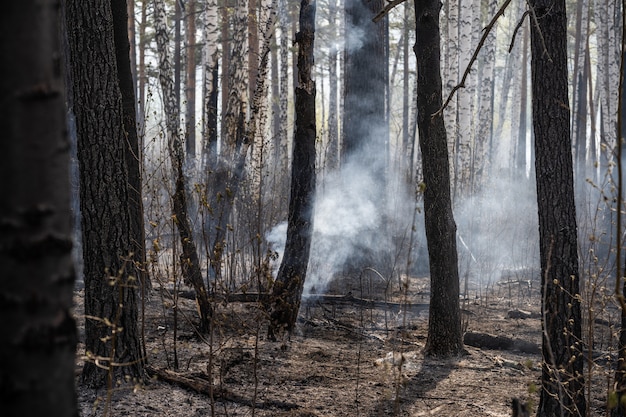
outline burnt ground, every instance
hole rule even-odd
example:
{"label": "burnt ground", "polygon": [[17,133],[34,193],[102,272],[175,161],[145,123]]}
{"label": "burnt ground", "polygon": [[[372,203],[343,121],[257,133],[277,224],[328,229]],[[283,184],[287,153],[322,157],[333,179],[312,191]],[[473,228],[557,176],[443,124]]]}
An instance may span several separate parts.
{"label": "burnt ground", "polygon": [[[266,327],[263,313],[256,303],[221,303],[216,306],[216,326],[212,335],[199,336],[193,328],[196,317],[194,301],[180,298],[177,302],[178,324],[174,342],[173,300],[165,293],[154,289],[146,302],[145,317],[145,337],[149,366],[156,371],[171,370],[170,374],[204,384],[205,392],[197,392],[154,376],[141,384],[122,383],[115,387],[108,402],[107,391],[86,389],[79,382],[84,346],[80,343],[77,358],[77,390],[82,416],[340,416],[509,416],[511,399],[517,397],[535,406],[538,402],[537,386],[540,382],[540,355],[511,350],[496,350],[467,346],[465,355],[447,360],[424,358],[422,351],[426,341],[428,311],[420,308],[402,311],[373,308],[349,302],[336,303],[311,301],[301,311],[298,329],[290,341],[270,342],[265,337]],[[538,294],[506,290],[495,285],[481,297],[475,295],[462,303],[464,330],[524,340],[540,346],[540,329]],[[611,372],[599,363],[592,366],[591,415],[605,415],[604,403]],[[427,279],[412,279],[409,294],[395,294],[388,288],[387,301],[420,303],[427,302]],[[75,292],[79,329],[83,334],[82,293]],[[519,309],[534,313],[531,318],[520,319],[507,318],[511,309]]]}

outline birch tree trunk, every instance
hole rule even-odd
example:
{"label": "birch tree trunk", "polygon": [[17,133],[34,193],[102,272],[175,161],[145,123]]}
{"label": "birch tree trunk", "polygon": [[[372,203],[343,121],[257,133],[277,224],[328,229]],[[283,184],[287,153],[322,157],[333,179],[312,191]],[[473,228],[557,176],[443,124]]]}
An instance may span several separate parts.
{"label": "birch tree trunk", "polygon": [[186,156],[189,172],[193,174],[196,154],[196,70],[196,0],[190,0],[186,3],[185,18],[186,28],[185,32],[186,36],[186,64],[186,77],[185,90],[186,102],[185,125],[186,138],[185,142],[186,148]]}
{"label": "birch tree trunk", "polygon": [[248,21],[248,0],[237,0],[237,5],[233,22],[233,33],[229,48],[228,98],[227,105],[223,110],[223,135],[220,153],[215,170],[209,179],[207,200],[210,208],[209,231],[208,229],[209,244],[212,248],[210,253],[211,274],[216,280],[220,280],[222,276],[222,263],[226,245],[227,225],[231,213],[236,191],[234,187],[238,187],[244,172],[246,155],[253,138],[247,137],[245,129],[248,122],[249,91],[248,80],[248,37],[247,33]]}
{"label": "birch tree trunk", "polygon": [[338,9],[337,0],[329,0],[328,12],[329,16],[329,35],[331,42],[328,61],[329,69],[329,106],[328,129],[328,151],[326,157],[326,166],[329,172],[335,170],[339,167],[339,141],[338,118],[338,104],[339,92],[337,68],[338,62],[338,49],[337,42],[332,41],[338,36],[336,28],[336,21]]}
{"label": "birch tree trunk", "polygon": [[[460,67],[459,54],[460,53],[459,38],[459,0],[448,0],[447,6],[448,17],[444,29],[446,33],[445,46],[445,58],[446,66],[444,70],[447,76],[444,81],[443,90],[443,94],[447,96],[452,89],[458,84]],[[453,156],[451,170],[451,182],[454,195],[457,186],[458,166],[456,157],[457,149],[458,117],[458,95],[455,95],[450,102],[444,112],[444,121],[448,139],[448,149],[449,155]]]}
{"label": "birch tree trunk", "polygon": [[248,38],[248,85],[249,91],[248,93],[249,97],[253,97],[255,89],[258,72],[259,50],[259,0],[248,0],[248,26],[247,30]]}
{"label": "birch tree trunk", "polygon": [[[489,170],[489,166],[491,157],[490,153],[493,133],[492,129],[493,125],[494,85],[494,78],[496,43],[496,30],[492,32],[485,42],[483,49],[483,64],[480,68],[480,81],[478,111],[479,116],[476,138],[475,149],[473,157],[473,167],[472,171],[474,174],[473,188],[477,189],[486,177]],[[497,0],[488,0],[487,7],[484,8],[485,13],[483,17],[483,22],[486,23],[495,15],[497,8]]]}
{"label": "birch tree trunk", "polygon": [[218,9],[217,0],[207,0],[205,4],[204,15],[204,39],[203,62],[204,84],[203,89],[204,93],[203,110],[203,132],[202,149],[203,155],[202,159],[203,167],[202,171],[207,184],[210,173],[215,167],[217,161],[218,107],[218,56],[219,52],[217,47],[219,40]]}
{"label": "birch tree trunk", "polygon": [[227,121],[224,115],[228,106],[230,86],[230,58],[231,50],[230,46],[231,36],[230,28],[231,24],[231,17],[230,6],[231,0],[221,0],[220,8],[221,20],[220,33],[221,31],[221,53],[222,57],[221,64],[221,95],[220,99],[221,103],[221,110],[222,116],[220,117],[221,127],[221,138],[223,144],[226,141],[227,133],[226,123]]}
{"label": "birch tree trunk", "polygon": [[574,56],[573,75],[572,107],[573,111],[572,124],[572,135],[574,147],[575,163],[575,175],[578,189],[582,191],[582,187],[584,183],[586,173],[587,133],[587,89],[588,83],[587,79],[588,75],[586,57],[587,35],[589,28],[589,3],[585,0],[578,1],[576,16],[576,28]]}
{"label": "birch tree trunk", "polygon": [[[412,145],[409,138],[410,111],[411,107],[410,97],[410,83],[411,79],[409,63],[409,34],[411,31],[410,23],[411,3],[407,1],[403,5],[403,40],[402,44],[403,66],[403,82],[402,105],[402,133],[400,151],[402,167],[406,169],[410,168],[407,173],[407,180],[413,177],[413,168],[410,160],[411,154],[410,149]],[[401,158],[403,154],[405,157]]]}
{"label": "birch tree trunk", "polygon": [[612,0],[596,0],[594,9],[596,28],[596,36],[598,52],[597,75],[597,87],[599,94],[599,100],[601,139],[603,146],[603,157],[602,169],[607,169],[612,159],[611,153],[615,147],[616,139],[615,128],[617,121],[617,109],[618,91],[615,87],[619,80],[619,60],[614,48],[616,44],[615,27],[615,22],[613,18],[615,14],[616,2]]}
{"label": "birch tree trunk", "polygon": [[138,134],[140,138],[144,138],[145,128],[145,118],[146,96],[146,83],[147,79],[145,61],[146,39],[147,13],[147,4],[149,0],[142,0],[141,11],[141,20],[139,28],[139,39],[138,50],[139,58],[137,74],[138,81],[138,93],[139,97],[138,102],[139,107],[138,114]]}
{"label": "birch tree trunk", "polygon": [[184,277],[194,288],[200,316],[200,331],[205,332],[209,331],[212,308],[208,299],[208,294],[202,276],[200,263],[191,225],[187,211],[187,203],[188,199],[183,168],[185,157],[182,141],[179,135],[179,109],[176,103],[175,85],[172,75],[172,66],[169,56],[169,38],[166,23],[165,9],[163,0],[154,0],[155,33],[159,58],[159,79],[164,100],[164,107],[166,119],[166,133],[168,140],[168,149],[174,174],[175,182],[174,196],[172,196],[173,214],[180,236],[182,248],[181,260]]}
{"label": "birch tree trunk", "polygon": [[529,33],[528,26],[524,25],[521,29],[522,42],[521,55],[522,55],[521,64],[520,99],[519,118],[517,135],[516,165],[516,169],[513,178],[526,178],[526,162],[528,107],[528,79]]}
{"label": "birch tree trunk", "polygon": [[[455,185],[462,196],[468,192],[471,181],[471,161],[474,148],[473,139],[474,125],[473,121],[474,103],[476,88],[476,73],[474,70],[467,79],[465,87],[457,91],[458,121],[455,152],[457,178],[455,178]],[[476,18],[480,17],[478,0],[471,0],[466,2],[459,16],[459,34],[458,39],[459,51],[459,71],[463,72],[467,68],[477,42],[476,36],[480,31]]]}

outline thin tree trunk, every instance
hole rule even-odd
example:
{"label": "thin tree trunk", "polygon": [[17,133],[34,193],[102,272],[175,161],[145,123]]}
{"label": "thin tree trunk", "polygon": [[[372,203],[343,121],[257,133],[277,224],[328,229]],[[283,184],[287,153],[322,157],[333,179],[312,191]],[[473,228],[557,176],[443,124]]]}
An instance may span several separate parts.
{"label": "thin tree trunk", "polygon": [[[127,22],[128,32],[127,34],[130,45],[130,67],[134,88],[133,95],[136,96],[137,94],[137,55],[136,34],[135,11],[135,0],[127,0]],[[134,104],[138,107],[138,102]]]}
{"label": "thin tree trunk", "polygon": [[279,148],[281,156],[280,157],[281,162],[279,168],[279,173],[284,173],[287,168],[289,159],[288,150],[288,109],[289,87],[289,79],[288,75],[289,69],[289,24],[289,17],[287,0],[279,0],[278,18],[281,37],[280,38],[280,96],[279,100],[280,104],[280,131],[278,137]]}
{"label": "thin tree trunk", "polygon": [[249,91],[248,93],[249,97],[253,97],[255,91],[258,72],[259,50],[259,4],[258,0],[248,0],[249,4],[248,19],[248,85]]}
{"label": "thin tree trunk", "polygon": [[513,178],[526,178],[526,149],[527,145],[528,95],[528,76],[529,36],[528,26],[521,27],[523,39],[521,54],[522,54],[521,65],[520,102],[519,121],[517,137],[516,164],[516,171]]}
{"label": "thin tree trunk", "polygon": [[271,79],[271,87],[272,107],[271,105],[272,119],[271,128],[273,152],[272,158],[274,167],[273,174],[275,177],[277,174],[276,168],[278,167],[280,145],[278,141],[280,129],[280,107],[279,100],[280,92],[279,69],[278,46],[276,42],[277,36],[274,34],[273,42],[270,55],[271,65],[270,75]]}
{"label": "thin tree trunk", "polygon": [[145,62],[146,37],[147,15],[147,6],[148,0],[142,0],[141,13],[141,21],[139,29],[139,38],[138,51],[139,55],[138,72],[137,79],[138,77],[138,83],[139,97],[138,104],[139,108],[138,113],[138,119],[139,123],[138,128],[138,134],[142,143],[145,130],[145,118],[146,96],[146,79],[147,81]]}
{"label": "thin tree trunk", "polygon": [[[474,131],[473,122],[474,103],[476,88],[476,71],[470,73],[465,87],[457,91],[458,114],[456,142],[455,163],[456,169],[455,186],[461,195],[468,194],[471,181],[471,163],[474,146],[472,135]],[[476,41],[475,36],[480,33],[480,28],[474,26],[480,23],[475,20],[479,15],[477,0],[459,0],[459,8],[462,12],[459,17],[458,39],[459,47],[459,70],[464,71],[470,61]]]}
{"label": "thin tree trunk", "polygon": [[217,47],[219,39],[218,10],[217,0],[207,0],[205,5],[204,18],[204,66],[203,70],[204,74],[203,135],[203,145],[202,149],[203,155],[202,161],[203,165],[203,174],[208,185],[208,177],[215,166],[217,162],[218,122],[218,51]]}
{"label": "thin tree trunk", "polygon": [[[446,94],[458,84],[460,67],[459,56],[459,17],[460,13],[459,8],[459,0],[450,0],[446,2],[447,12],[446,27],[444,29],[446,37],[445,42],[445,58],[446,66],[444,69],[446,76],[443,90]],[[457,153],[458,109],[458,97],[456,94],[448,105],[444,114],[444,122],[448,137],[452,139],[448,142],[448,149],[449,155],[453,156],[451,171],[452,197],[456,196],[458,171],[458,166],[456,157]]]}
{"label": "thin tree trunk", "polygon": [[174,72],[173,76],[174,84],[174,91],[177,109],[176,113],[180,114],[181,74],[181,63],[182,65],[181,46],[182,40],[181,27],[182,13],[180,0],[174,0],[175,7],[174,18],[174,53],[173,60]]}
{"label": "thin tree trunk", "polygon": [[72,216],[70,208],[70,159],[66,124],[65,94],[59,59],[62,55],[58,24],[61,15],[58,2],[43,2],[30,0],[17,3],[6,8],[0,17],[0,25],[8,35],[0,38],[0,54],[5,62],[0,68],[0,128],[3,134],[0,144],[0,222],[2,229],[0,233],[0,306],[0,320],[3,324],[0,352],[0,401],[3,417],[26,417],[45,416],[54,417],[79,416],[74,386],[75,352],[77,341],[76,325],[71,312],[75,274],[72,261]]}
{"label": "thin tree trunk", "polygon": [[463,352],[459,296],[458,256],[456,246],[456,224],[453,217],[450,187],[450,173],[447,140],[443,117],[431,117],[442,106],[442,86],[440,64],[440,39],[439,18],[441,3],[437,0],[415,0],[416,32],[416,43],[414,47],[418,65],[417,101],[418,105],[418,124],[423,167],[425,228],[428,247],[431,278],[431,294],[428,335],[425,349],[427,354],[435,356],[446,356],[457,355]]}
{"label": "thin tree trunk", "polygon": [[205,332],[209,331],[212,308],[209,302],[206,287],[202,278],[200,263],[187,210],[187,195],[183,170],[184,162],[184,151],[178,129],[179,125],[179,115],[174,88],[175,83],[172,77],[172,68],[168,51],[169,40],[165,18],[165,11],[163,0],[154,0],[155,28],[159,59],[159,76],[164,102],[164,107],[166,115],[166,125],[168,141],[168,148],[174,173],[175,183],[174,195],[172,196],[173,214],[180,236],[182,248],[181,264],[184,278],[194,287],[200,315],[200,331]]}
{"label": "thin tree trunk", "polygon": [[[624,274],[624,257],[622,241],[618,240],[616,252],[617,261],[616,276],[621,277],[615,281],[615,295],[621,309],[621,325],[618,344],[619,359],[615,377],[615,393],[612,413],[612,417],[621,417],[626,416],[626,297],[626,282],[623,278]],[[617,206],[619,211],[623,210],[624,204],[624,172],[626,160],[623,140],[626,136],[626,108],[625,104],[626,96],[626,43],[626,1],[622,1],[622,26],[621,65],[620,70],[617,124],[616,133],[622,140],[617,144],[616,155],[618,159],[617,166],[618,176]],[[623,218],[620,214],[617,220],[616,229],[619,236],[623,234]],[[610,399],[614,393],[609,393]]]}
{"label": "thin tree trunk", "polygon": [[[409,62],[409,34],[411,30],[409,22],[411,10],[410,9],[410,2],[406,2],[402,5],[404,10],[402,51],[403,57],[403,83],[402,106],[402,139],[400,149],[400,155],[405,155],[410,156],[411,154],[406,152],[410,146],[409,138],[410,108],[410,79],[411,81]],[[410,161],[406,161],[406,156],[403,160],[403,170],[410,166]],[[410,174],[408,178],[413,177]]]}
{"label": "thin tree trunk", "polygon": [[224,115],[228,106],[228,100],[231,88],[230,75],[231,50],[230,45],[232,40],[229,28],[231,19],[229,9],[231,0],[221,0],[220,10],[221,18],[221,52],[222,56],[221,65],[221,111],[222,115],[221,120],[221,137],[222,143],[225,143],[227,135],[227,131],[226,124],[227,120]]}
{"label": "thin tree trunk", "polygon": [[[481,68],[478,113],[481,117],[479,119],[476,138],[475,149],[473,157],[473,190],[478,189],[486,177],[488,172],[491,157],[490,153],[492,141],[493,129],[493,118],[494,78],[496,43],[496,34],[494,30],[483,46],[484,62]],[[495,15],[497,8],[497,0],[487,0],[488,4],[486,8],[486,13],[483,17],[483,22],[487,22]]]}
{"label": "thin tree trunk", "polygon": [[186,5],[186,27],[187,47],[186,84],[185,82],[186,102],[186,114],[185,118],[186,124],[186,158],[190,172],[193,172],[193,166],[196,155],[196,119],[195,115],[196,111],[196,37],[196,0],[189,0]]}
{"label": "thin tree trunk", "polygon": [[298,71],[299,81],[295,90],[296,127],[293,152],[292,179],[287,237],[284,255],[273,289],[271,320],[267,335],[271,340],[275,340],[276,334],[285,331],[290,333],[294,329],[300,305],[308,265],[313,226],[313,208],[315,191],[316,127],[315,96],[316,92],[315,83],[312,78],[315,25],[315,0],[302,0],[300,15],[300,31],[295,35],[298,46]]}
{"label": "thin tree trunk", "polygon": [[[328,62],[329,68],[329,106],[328,129],[328,151],[326,157],[326,166],[329,171],[336,170],[339,166],[339,141],[338,118],[338,101],[339,91],[337,71],[338,57],[338,50],[336,42],[332,42],[330,46]],[[336,28],[336,22],[338,9],[337,4],[337,0],[330,0],[328,6],[330,38],[333,39],[338,35]]]}

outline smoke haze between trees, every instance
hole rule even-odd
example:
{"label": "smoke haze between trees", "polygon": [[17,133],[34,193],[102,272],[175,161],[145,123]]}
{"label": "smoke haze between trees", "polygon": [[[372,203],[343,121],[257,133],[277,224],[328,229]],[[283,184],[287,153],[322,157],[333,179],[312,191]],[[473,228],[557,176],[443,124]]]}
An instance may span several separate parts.
{"label": "smoke haze between trees", "polygon": [[[347,262],[356,254],[387,254],[390,262],[396,262],[394,273],[404,274],[407,266],[406,257],[416,196],[404,187],[395,187],[394,193],[388,193],[383,205],[380,201],[380,180],[372,174],[375,170],[353,162],[343,165],[342,171],[327,175],[318,189],[315,207],[314,228],[309,265],[303,293],[325,293],[331,280],[343,271]],[[469,278],[470,293],[485,285],[498,281],[504,271],[539,268],[537,208],[534,182],[524,177],[510,180],[504,176],[496,176],[476,195],[457,200],[454,209],[455,220],[457,224],[457,248],[459,255],[459,273],[462,284],[465,277]],[[414,233],[411,264],[413,273],[429,271],[424,231],[421,195],[417,195],[419,209]],[[280,256],[272,262],[273,275],[277,274],[283,254],[288,222],[282,222],[269,231],[265,236],[270,248]],[[394,181],[400,177],[394,173],[391,177]]]}

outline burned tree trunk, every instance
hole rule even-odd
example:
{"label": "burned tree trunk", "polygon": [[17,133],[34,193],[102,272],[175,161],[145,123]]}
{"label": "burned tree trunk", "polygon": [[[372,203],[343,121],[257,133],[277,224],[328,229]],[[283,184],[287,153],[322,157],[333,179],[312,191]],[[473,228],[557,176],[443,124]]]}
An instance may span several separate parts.
{"label": "burned tree trunk", "polygon": [[116,57],[120,90],[122,96],[124,131],[127,139],[126,148],[126,160],[128,167],[129,193],[131,227],[132,225],[131,237],[133,244],[133,254],[142,285],[150,288],[150,283],[146,268],[145,234],[143,210],[141,169],[142,169],[142,158],[137,129],[137,123],[135,89],[131,64],[131,45],[128,35],[128,9],[126,0],[111,0],[111,5],[113,16],[113,21]]}
{"label": "burned tree trunk", "polygon": [[0,25],[7,35],[0,38],[0,54],[5,62],[0,68],[0,131],[4,132],[0,145],[0,270],[0,321],[3,327],[0,348],[0,406],[3,417],[60,416],[79,416],[74,385],[75,353],[77,340],[76,325],[72,315],[72,292],[75,276],[71,257],[72,233],[70,202],[69,148],[65,120],[65,98],[62,73],[60,69],[61,43],[57,26],[60,14],[57,2],[28,0],[8,5],[0,16]]}
{"label": "burned tree trunk", "polygon": [[135,249],[132,236],[133,228],[130,211],[132,195],[128,180],[127,139],[124,129],[123,99],[120,90],[115,48],[113,18],[110,1],[97,1],[89,2],[69,0],[65,2],[69,55],[70,103],[76,118],[77,147],[80,170],[80,201],[82,225],[85,291],[85,345],[87,356],[82,376],[83,382],[90,386],[99,387],[105,384],[111,389],[115,377],[142,379],[144,359],[141,354],[137,324],[137,272],[131,254]]}
{"label": "burned tree trunk", "polygon": [[456,355],[463,351],[459,297],[458,257],[456,245],[456,226],[452,210],[450,187],[450,173],[446,132],[442,115],[433,116],[442,105],[442,86],[440,66],[440,40],[439,17],[441,5],[438,0],[415,0],[416,28],[416,43],[414,49],[418,64],[418,91],[417,95],[420,148],[422,153],[423,175],[425,185],[424,198],[425,229],[428,247],[431,279],[431,297],[429,315],[429,326],[426,347],[426,352],[431,355],[444,356]]}
{"label": "burned tree trunk", "polygon": [[581,315],[576,214],[574,199],[573,168],[570,131],[570,114],[568,102],[567,29],[565,0],[530,0],[530,5],[535,20],[531,27],[531,57],[533,124],[535,139],[535,164],[540,242],[540,254],[542,285],[542,353],[542,388],[537,416],[584,416],[586,412],[586,401],[584,393],[583,359],[581,331]]}
{"label": "burned tree trunk", "polygon": [[316,128],[315,97],[316,93],[315,82],[310,78],[314,60],[313,56],[316,0],[302,0],[300,12],[300,29],[295,39],[299,46],[298,57],[298,84],[295,90],[296,127],[293,150],[292,177],[287,236],[285,251],[273,289],[271,319],[267,337],[274,340],[277,332],[292,331],[296,322],[308,265],[313,225],[313,210],[315,190]]}

